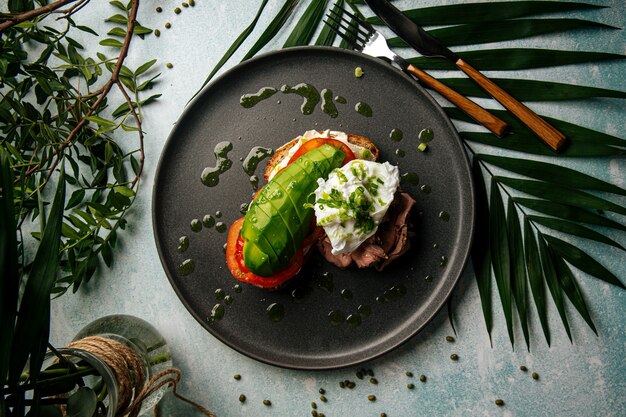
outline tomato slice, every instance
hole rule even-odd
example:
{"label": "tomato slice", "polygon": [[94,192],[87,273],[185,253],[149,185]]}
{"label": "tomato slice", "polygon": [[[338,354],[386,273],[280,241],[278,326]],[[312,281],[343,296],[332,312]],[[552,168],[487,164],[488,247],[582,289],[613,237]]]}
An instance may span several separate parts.
{"label": "tomato slice", "polygon": [[304,142],[291,158],[288,163],[288,165],[295,161],[301,156],[313,149],[317,148],[325,144],[327,144],[341,150],[346,156],[342,162],[342,166],[350,161],[355,159],[355,155],[347,145],[339,140],[327,138],[315,138]]}
{"label": "tomato slice", "polygon": [[299,249],[290,261],[285,269],[269,277],[264,277],[256,275],[249,271],[245,266],[243,258],[243,247],[244,241],[240,234],[244,218],[235,220],[229,229],[226,250],[226,256],[227,266],[233,277],[240,281],[264,288],[271,288],[279,286],[297,274],[303,266],[303,250]]}

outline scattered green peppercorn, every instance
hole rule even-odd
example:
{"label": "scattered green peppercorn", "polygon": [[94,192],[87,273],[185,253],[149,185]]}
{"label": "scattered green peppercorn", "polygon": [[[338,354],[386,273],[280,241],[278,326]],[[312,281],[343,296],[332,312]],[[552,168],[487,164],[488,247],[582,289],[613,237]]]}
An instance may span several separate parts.
{"label": "scattered green peppercorn", "polygon": [[321,413],[320,414],[319,412],[318,417],[326,417],[325,414]]}
{"label": "scattered green peppercorn", "polygon": [[524,372],[527,372],[528,370],[528,368],[526,366],[522,365],[519,369]]}
{"label": "scattered green peppercorn", "polygon": [[325,402],[327,402],[328,401],[326,397],[323,395],[322,395],[319,397],[320,401]]}
{"label": "scattered green peppercorn", "polygon": [[410,389],[414,389],[414,387],[415,387],[413,383],[409,383],[408,385],[407,383],[407,388]]}
{"label": "scattered green peppercorn", "polygon": [[406,371],[405,374],[407,377],[413,377],[413,373],[409,371]]}
{"label": "scattered green peppercorn", "polygon": [[367,399],[370,401],[376,401],[376,396],[374,395],[368,395]]}
{"label": "scattered green peppercorn", "polygon": [[189,0],[189,5],[193,7],[195,6],[195,1],[193,0]]}
{"label": "scattered green peppercorn", "polygon": [[312,417],[319,417],[318,412],[316,410],[312,410],[311,413]]}
{"label": "scattered green peppercorn", "polygon": [[378,384],[378,382],[376,378],[370,378],[370,383],[376,385]]}
{"label": "scattered green peppercorn", "polygon": [[339,384],[340,388],[345,388],[345,383],[344,381],[340,381]]}
{"label": "scattered green peppercorn", "polygon": [[241,376],[240,374],[236,374],[232,377],[236,380],[241,380]]}
{"label": "scattered green peppercorn", "polygon": [[539,379],[539,375],[535,372],[532,373],[532,377],[534,380],[538,380]]}
{"label": "scattered green peppercorn", "polygon": [[422,382],[426,382],[427,378],[426,376],[422,374],[421,376],[420,374],[420,381]]}
{"label": "scattered green peppercorn", "polygon": [[162,12],[162,8],[159,6],[157,7],[156,8],[156,12],[160,13]]}
{"label": "scattered green peppercorn", "polygon": [[178,7],[177,6],[174,10],[174,11],[176,14],[180,14],[181,13],[181,9]]}
{"label": "scattered green peppercorn", "polygon": [[457,358],[459,358],[457,354],[451,354],[450,357],[450,359],[455,361],[459,359]]}
{"label": "scattered green peppercorn", "polygon": [[171,24],[170,22],[166,22],[164,26],[165,26],[165,28],[169,29],[171,28]]}
{"label": "scattered green peppercorn", "polygon": [[317,404],[314,402],[311,403],[311,408],[313,409],[317,409]]}
{"label": "scattered green peppercorn", "polygon": [[363,379],[364,377],[363,372],[361,371],[357,371],[356,373],[356,377],[359,379]]}
{"label": "scattered green peppercorn", "polygon": [[324,388],[320,388],[319,391],[320,394],[325,394],[326,392]]}
{"label": "scattered green peppercorn", "polygon": [[159,29],[155,29],[154,31],[154,35],[157,37],[161,36],[160,35],[160,31]]}
{"label": "scattered green peppercorn", "polygon": [[383,412],[383,413],[380,414],[380,417],[387,417],[387,414]]}
{"label": "scattered green peppercorn", "polygon": [[452,336],[446,336],[446,341],[450,342],[451,343],[455,341],[455,338]]}
{"label": "scattered green peppercorn", "polygon": [[373,377],[374,375],[374,371],[372,369],[368,369],[367,372],[368,375]]}
{"label": "scattered green peppercorn", "polygon": [[496,398],[495,403],[498,406],[502,406],[504,405],[504,401],[501,399],[497,399]]}
{"label": "scattered green peppercorn", "polygon": [[183,1],[182,6],[186,8],[190,6],[189,5],[187,2],[184,2]]}
{"label": "scattered green peppercorn", "polygon": [[239,397],[239,401],[242,403],[246,401],[246,396],[243,394],[242,393]]}
{"label": "scattered green peppercorn", "polygon": [[267,406],[271,406],[271,401],[267,399],[264,399],[263,402],[264,405]]}
{"label": "scattered green peppercorn", "polygon": [[356,384],[353,382],[352,381],[348,381],[346,385],[349,389],[351,389],[355,388]]}
{"label": "scattered green peppercorn", "polygon": [[173,64],[171,63],[167,63],[166,66],[168,69],[172,69],[173,68]]}

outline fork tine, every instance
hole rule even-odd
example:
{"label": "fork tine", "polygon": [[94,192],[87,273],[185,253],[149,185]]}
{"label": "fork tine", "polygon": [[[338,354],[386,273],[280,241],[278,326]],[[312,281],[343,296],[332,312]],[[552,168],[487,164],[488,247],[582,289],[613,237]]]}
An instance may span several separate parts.
{"label": "fork tine", "polygon": [[[364,31],[357,25],[352,21],[345,19],[342,15],[341,17],[334,15],[329,15],[326,17],[333,22],[337,27],[327,22],[334,31],[345,39],[350,43],[354,45],[356,44],[356,40],[360,42],[359,47],[363,47],[367,42],[372,34]],[[345,35],[349,34],[355,36],[355,39],[347,39]],[[342,29],[347,32],[342,34],[338,28]]]}
{"label": "fork tine", "polygon": [[357,48],[361,49],[362,47],[361,45],[357,45],[355,41],[356,39],[349,36],[344,33],[337,28],[332,25],[327,21],[324,21],[324,23],[330,26],[333,31],[347,42],[353,48]]}
{"label": "fork tine", "polygon": [[[354,15],[348,12],[342,8],[339,8],[346,14],[347,14],[353,18],[353,20],[350,20],[339,14],[332,9],[328,11],[333,15],[333,20],[337,21],[340,19],[346,23],[352,28],[357,30],[360,33],[367,39],[371,36],[373,32],[373,28],[366,22],[364,22]],[[359,22],[363,23],[360,26]],[[326,15],[330,18],[331,16]]]}
{"label": "fork tine", "polygon": [[337,7],[340,9],[347,15],[353,19],[370,33],[374,30],[371,24],[365,21],[356,15],[350,12],[344,8],[342,7]]}

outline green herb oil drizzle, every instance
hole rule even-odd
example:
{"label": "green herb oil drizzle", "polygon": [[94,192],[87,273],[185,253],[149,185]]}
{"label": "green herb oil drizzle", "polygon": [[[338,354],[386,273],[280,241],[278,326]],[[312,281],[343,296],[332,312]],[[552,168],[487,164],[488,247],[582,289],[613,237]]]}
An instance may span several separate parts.
{"label": "green herb oil drizzle", "polygon": [[231,168],[232,162],[228,157],[228,153],[234,148],[231,142],[224,141],[217,144],[214,150],[214,153],[216,157],[216,167],[206,167],[201,174],[201,180],[204,185],[211,187],[218,185],[219,181],[219,176]]}
{"label": "green herb oil drizzle", "polygon": [[240,104],[245,108],[250,108],[254,106],[260,102],[274,95],[278,91],[272,87],[262,87],[257,93],[253,94],[244,94],[240,99]]}

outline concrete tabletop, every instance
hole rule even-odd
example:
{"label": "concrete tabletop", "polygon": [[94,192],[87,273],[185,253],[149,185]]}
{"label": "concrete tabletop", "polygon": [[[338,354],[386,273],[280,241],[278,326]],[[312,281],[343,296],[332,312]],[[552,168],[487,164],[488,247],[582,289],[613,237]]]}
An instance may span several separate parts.
{"label": "concrete tabletop", "polygon": [[[574,339],[570,344],[551,299],[548,303],[553,342],[547,347],[533,304],[530,313],[531,346],[527,351],[517,322],[515,348],[510,345],[495,284],[492,345],[486,332],[472,264],[468,264],[453,297],[456,334],[452,343],[445,336],[454,336],[445,307],[423,331],[395,350],[362,366],[330,371],[301,371],[284,369],[261,363],[238,353],[212,336],[190,315],[173,290],[160,263],[153,235],[151,197],[156,166],[166,139],[189,100],[236,37],[253,19],[261,0],[196,0],[194,7],[184,8],[179,3],[142,1],[138,20],[145,26],[160,29],[161,37],[150,36],[133,42],[127,63],[132,67],[157,57],[162,74],[153,91],[163,94],[157,102],[145,108],[146,164],[139,195],[128,219],[128,230],[122,234],[112,269],[104,268],[75,294],[67,294],[53,301],[51,343],[61,346],[69,342],[81,327],[100,317],[111,314],[130,314],[154,324],[169,343],[174,364],[183,372],[179,392],[205,406],[219,416],[310,416],[315,401],[318,412],[328,416],[469,416],[626,416],[626,362],[624,355],[626,344],[626,292],[575,270],[575,274],[599,332],[597,337],[570,304],[566,305]],[[539,112],[623,138],[626,119],[623,99],[595,99],[591,100],[530,104]],[[533,78],[626,91],[626,63],[622,60],[511,73],[497,73],[498,77]],[[514,42],[516,46],[626,53],[626,37],[623,30],[582,30],[559,35],[547,35]],[[626,188],[626,165],[623,157],[563,160],[563,164]],[[609,8],[568,13],[568,17],[589,19],[622,28],[626,23],[626,3],[622,0],[586,0]],[[584,240],[585,250],[626,282],[626,264],[623,250]],[[271,0],[259,21],[257,29],[221,71],[237,64],[284,2]],[[103,35],[108,29],[101,16],[115,14],[108,2],[95,2],[88,15],[79,16]],[[168,394],[159,405],[161,415],[193,416],[202,414]],[[460,2],[452,0],[395,1],[403,9]],[[284,29],[262,52],[281,48],[290,31]],[[304,0],[287,24],[291,28],[310,2]],[[624,233],[611,230],[609,236],[626,246]],[[375,381],[357,374],[359,368],[371,369]],[[357,383],[353,389],[340,388],[340,382],[347,380]],[[508,45],[503,44],[479,45],[475,49]],[[503,399],[504,406],[496,406],[495,399]],[[320,388],[324,388],[326,401],[321,400]],[[154,10],[159,4],[164,9],[160,14]],[[271,400],[271,406],[263,405],[264,398]],[[458,360],[450,360],[450,354],[458,354]],[[183,10],[180,14],[173,13],[176,6]],[[163,26],[168,20],[172,26],[169,30]],[[248,398],[241,404],[240,393]],[[363,5],[363,14],[372,14]],[[615,201],[624,207],[624,198]],[[411,56],[405,49],[400,54]]]}

